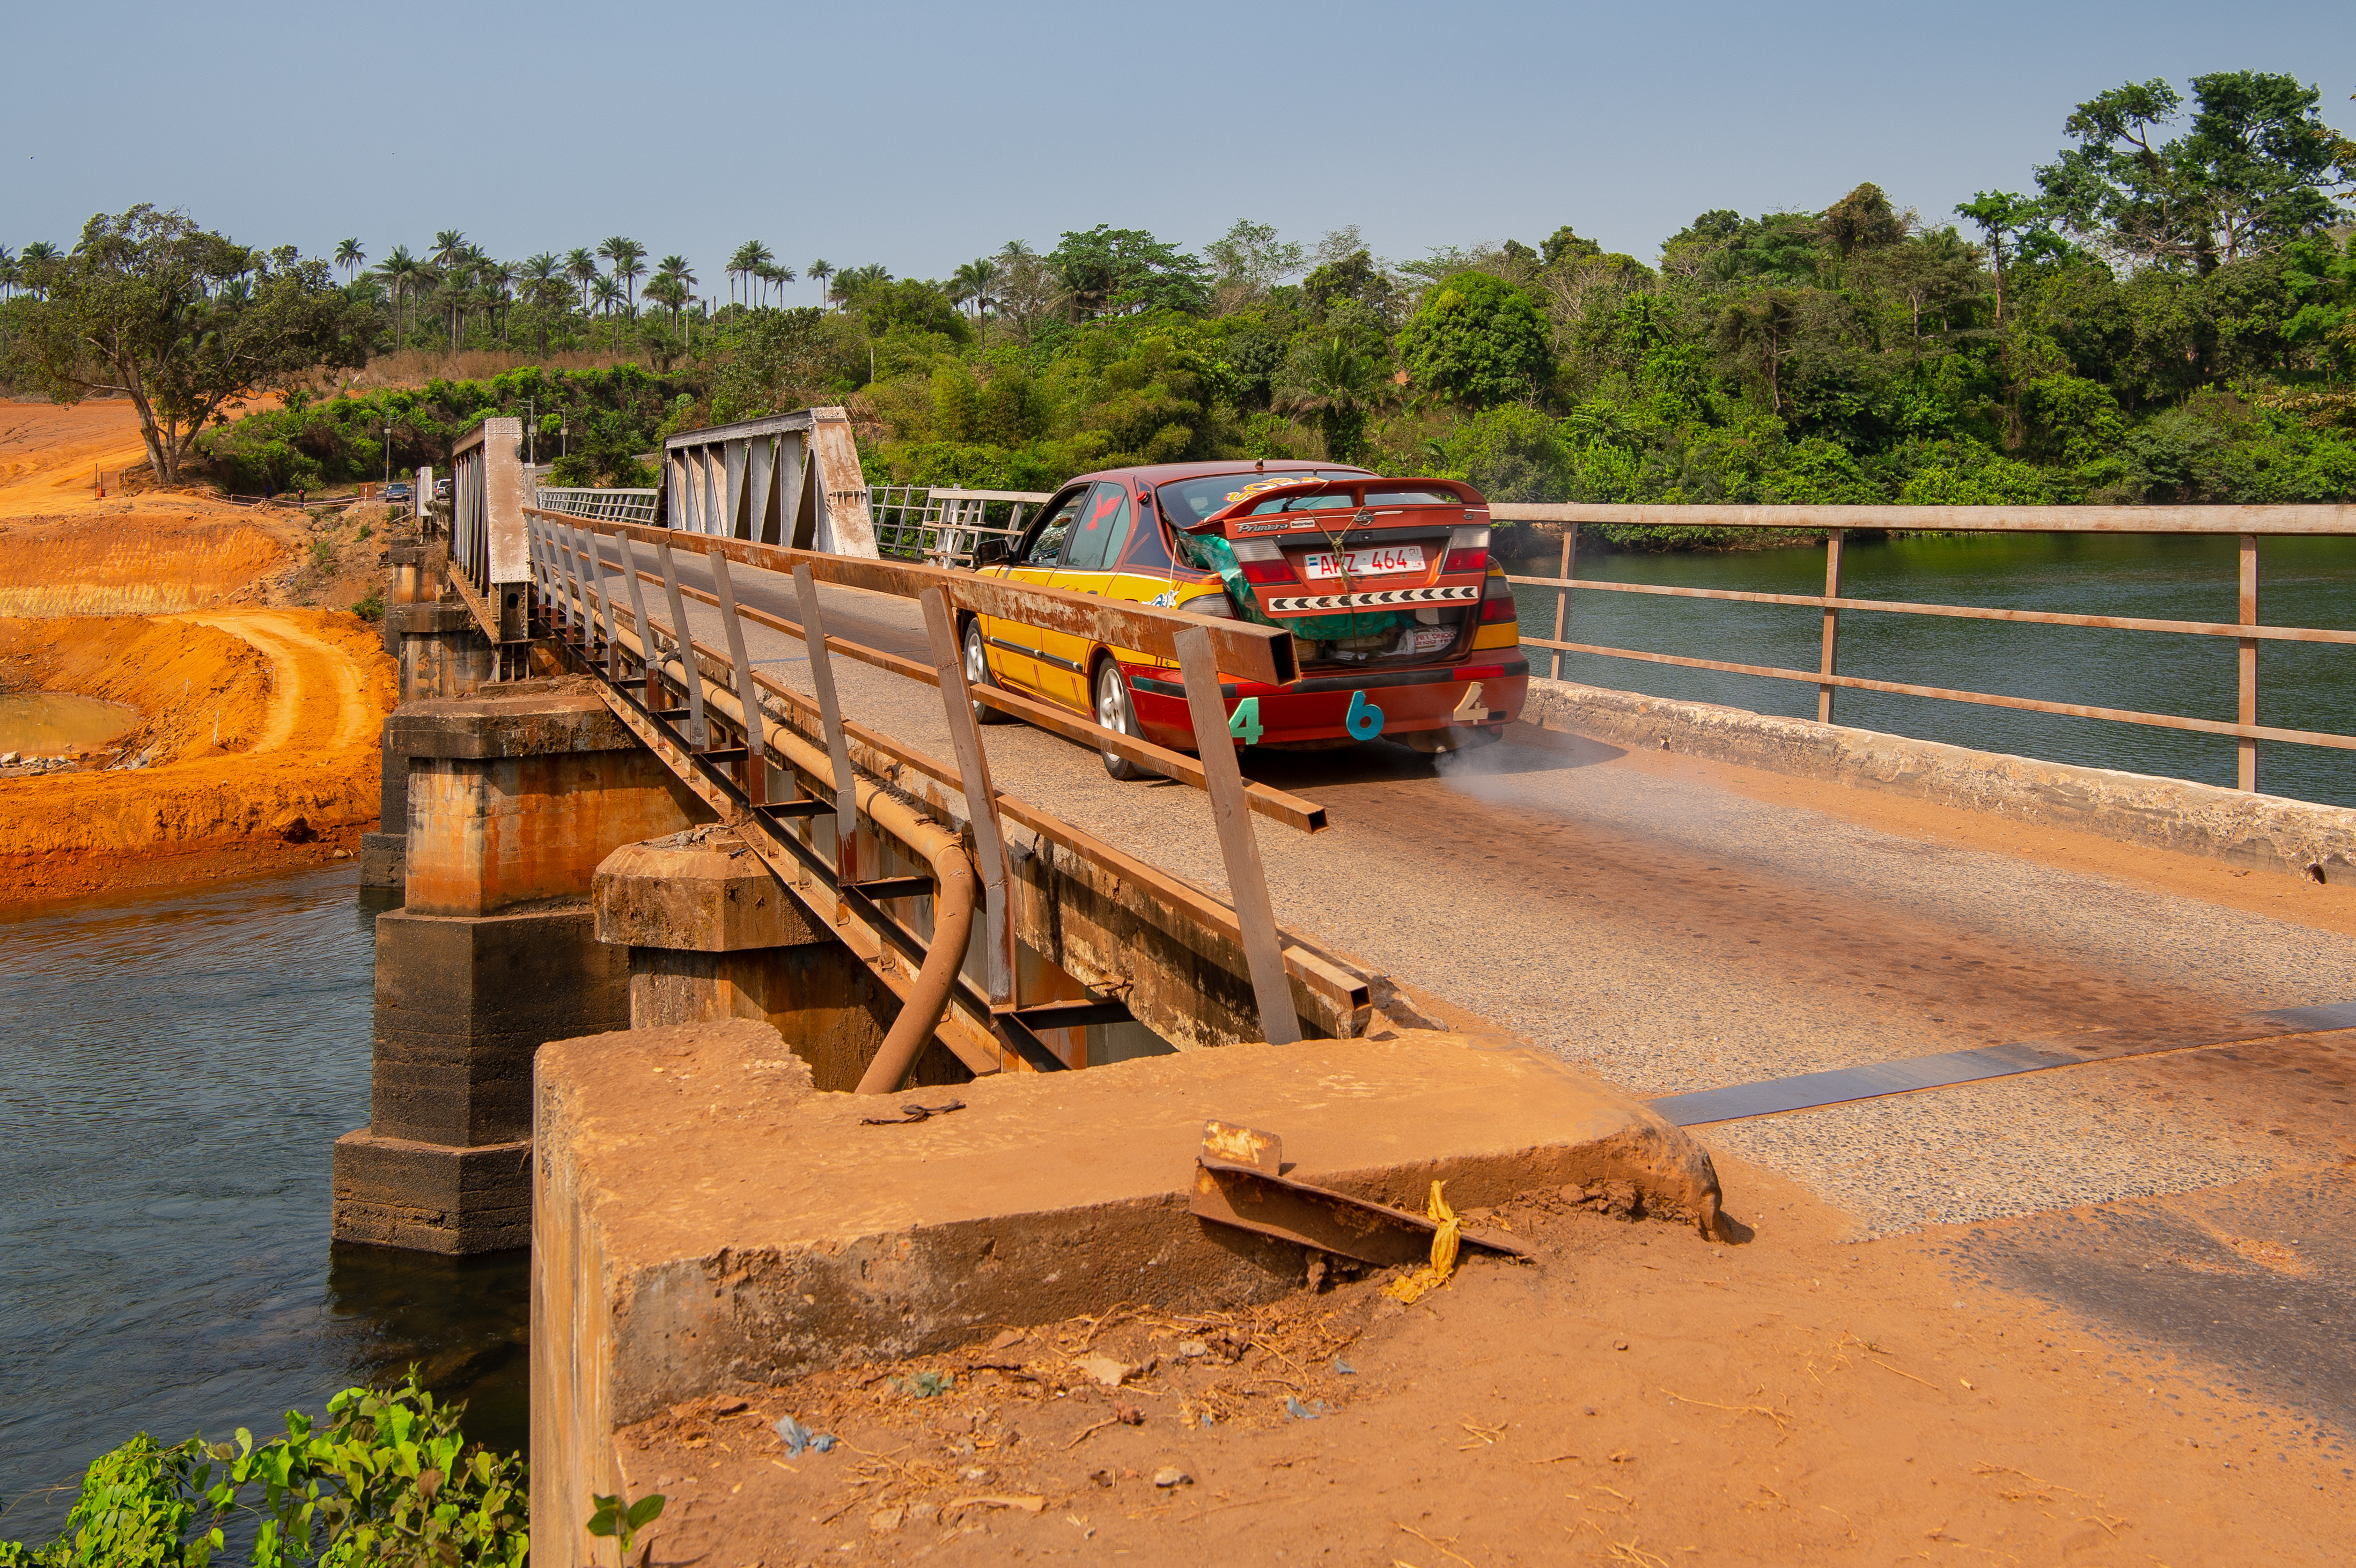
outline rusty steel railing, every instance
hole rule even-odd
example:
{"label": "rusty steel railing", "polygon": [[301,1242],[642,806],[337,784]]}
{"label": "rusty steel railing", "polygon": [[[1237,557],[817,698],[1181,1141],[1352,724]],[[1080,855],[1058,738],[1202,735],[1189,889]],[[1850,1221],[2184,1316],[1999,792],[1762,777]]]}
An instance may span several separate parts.
{"label": "rusty steel railing", "polygon": [[873,558],[877,553],[868,510],[868,492],[849,417],[841,407],[818,407],[673,435],[665,442],[662,478],[667,524],[679,532]]}
{"label": "rusty steel railing", "polygon": [[[1351,1018],[1366,1005],[1365,981],[1277,929],[1249,819],[1254,812],[1310,832],[1326,825],[1322,807],[1242,779],[1228,736],[1218,676],[1290,678],[1291,639],[1281,631],[896,563],[854,559],[718,538],[698,542],[712,572],[710,592],[680,581],[677,532],[531,510],[530,552],[548,633],[607,682],[609,706],[723,815],[741,817],[756,853],[917,1015],[939,1019],[943,1042],[977,1070],[1059,1065],[1036,1032],[1129,1016],[1122,1003],[1023,1003],[1012,947],[1005,822],[1098,865],[1180,918],[1224,933],[1241,950],[1266,1038],[1298,1040],[1301,1015]],[[1231,908],[992,787],[974,717],[976,702],[1013,714],[1206,791],[1227,871]],[[1197,734],[1214,737],[1195,758],[1013,693],[967,687],[958,638],[958,616],[969,610],[1089,630],[1099,639],[1178,662]],[[930,827],[897,821],[917,782],[929,779],[963,805],[981,898],[986,974],[971,982],[944,955],[882,904],[948,890],[939,877],[885,875],[876,850],[862,850],[861,815],[915,850]],[[841,656],[938,689],[956,757],[944,764],[843,716],[835,694],[832,660]],[[922,607],[933,659],[927,664],[826,635],[815,592],[818,581],[908,596]],[[814,695],[758,672],[744,642],[748,622],[798,639],[809,654]],[[783,573],[794,582],[799,621],[740,603],[731,564]],[[689,598],[718,610],[725,648],[697,642],[687,625]],[[797,798],[769,800],[770,769],[783,771]],[[895,950],[918,967],[893,966]]]}
{"label": "rusty steel railing", "polygon": [[[1558,574],[1554,577],[1510,575],[1510,583],[1558,591],[1553,638],[1523,635],[1524,646],[1553,650],[1553,676],[1560,678],[1562,653],[1571,652],[1811,683],[1818,688],[1818,722],[1832,723],[1835,693],[1841,687],[2233,737],[2238,741],[2238,789],[2255,790],[2260,741],[2356,750],[2356,736],[2258,724],[2257,649],[2262,640],[2356,645],[2356,630],[2263,625],[2258,619],[2258,539],[2265,536],[2356,535],[2356,506],[1945,507],[1942,506],[1750,507],[1494,503],[1491,514],[1500,521],[1565,523]],[[1841,594],[1844,538],[1851,531],[2233,535],[2239,542],[2239,619],[2219,623],[1853,598]],[[1869,679],[1838,671],[1838,621],[1843,611],[2030,623],[2233,639],[2238,650],[2238,717],[2229,722]],[[1827,552],[1822,595],[1777,594],[1601,581],[1576,577],[1578,531],[1583,523],[1751,529],[1823,533]],[[1819,668],[1809,671],[1568,640],[1572,592],[1606,592],[1815,608],[1822,616]]]}

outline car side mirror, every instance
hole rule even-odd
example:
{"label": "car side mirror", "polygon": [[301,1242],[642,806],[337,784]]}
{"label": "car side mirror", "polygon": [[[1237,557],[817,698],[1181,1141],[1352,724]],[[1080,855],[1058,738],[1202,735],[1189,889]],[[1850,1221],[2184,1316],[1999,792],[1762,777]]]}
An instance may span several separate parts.
{"label": "car side mirror", "polygon": [[977,568],[1003,562],[1008,558],[1011,542],[1003,537],[987,537],[977,541],[972,553],[973,564]]}

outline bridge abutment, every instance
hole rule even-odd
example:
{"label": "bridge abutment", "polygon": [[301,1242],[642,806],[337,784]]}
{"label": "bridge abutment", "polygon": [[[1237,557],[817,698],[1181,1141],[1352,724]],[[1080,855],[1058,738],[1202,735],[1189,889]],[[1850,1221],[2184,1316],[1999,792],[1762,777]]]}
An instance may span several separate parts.
{"label": "bridge abutment", "polygon": [[625,1027],[629,1015],[626,954],[597,940],[589,895],[598,864],[620,843],[676,832],[711,814],[585,686],[530,681],[464,696],[409,703],[387,722],[387,757],[402,761],[406,903],[378,918],[374,1055],[369,1126],[337,1143],[333,1231],[337,1239],[455,1254],[522,1246],[529,1240],[531,1055],[544,1041]]}

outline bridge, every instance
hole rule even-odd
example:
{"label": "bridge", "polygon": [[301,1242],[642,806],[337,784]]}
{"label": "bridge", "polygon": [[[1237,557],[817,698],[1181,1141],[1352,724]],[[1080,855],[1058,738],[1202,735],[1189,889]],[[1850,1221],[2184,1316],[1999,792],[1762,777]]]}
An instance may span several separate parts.
{"label": "bridge", "polygon": [[[700,1391],[917,1347],[969,1323],[1104,1309],[1146,1281],[1247,1299],[1291,1264],[1170,1251],[1153,1194],[1105,1184],[1118,1155],[1237,1105],[1280,1105],[1334,1185],[1420,1204],[1417,1173],[1454,1170],[1451,1189],[1506,1191],[1545,1171],[1711,1229],[1722,1197],[1705,1147],[1792,1176],[1875,1234],[2029,1216],[1973,1254],[2117,1309],[2126,1277],[2034,1217],[2244,1183],[2252,1204],[2305,1205],[2307,1236],[2349,1235],[2347,1194],[2279,1185],[2356,1156],[2346,1110],[2356,1057],[2356,812],[2256,793],[2261,745],[2349,749],[2351,736],[2258,724],[2255,650],[2264,640],[2356,643],[2356,632],[2259,620],[2256,539],[2271,533],[2356,533],[2356,509],[1715,509],[1711,524],[1830,531],[1823,595],[1636,588],[1577,575],[1580,526],[1656,519],[1643,508],[1495,507],[1562,530],[1558,570],[1515,581],[1558,596],[1554,632],[1524,649],[1699,664],[1816,686],[1816,724],[1647,698],[1543,676],[1505,743],[1446,765],[1396,748],[1243,756],[1227,740],[1220,678],[1282,682],[1296,674],[1280,632],[977,577],[959,564],[1044,495],[869,490],[831,410],[673,438],[659,526],[647,503],[537,493],[496,419],[456,452],[453,513],[395,563],[390,617],[406,700],[386,730],[385,825],[367,865],[404,897],[380,921],[372,1122],[337,1145],[337,1236],[451,1253],[538,1243],[534,1339],[536,1374],[535,1441],[575,1495],[616,1481],[612,1432]],[[1839,667],[1841,617],[1951,616],[2116,628],[2234,645],[2241,700],[2234,721],[2040,703],[2087,721],[2194,729],[2237,742],[2239,789],[1989,756],[1834,725],[1837,693],[1859,688],[2002,705],[2026,700],[1858,676]],[[2199,531],[2239,539],[2241,616],[2217,624],[1901,603],[1843,596],[1842,531],[1888,527]],[[964,677],[958,618],[976,612],[1095,634],[1174,663],[1202,746],[1180,755]],[[1578,641],[1572,602],[1596,591],[1765,601],[1822,617],[1818,668],[1735,665]],[[862,1182],[925,1186],[828,1106],[830,1091],[897,1095],[939,1105],[950,1085],[1001,1133],[971,1169],[1014,1197],[873,1198]],[[971,1257],[858,1305],[881,1248],[986,1219],[1021,1287],[973,1305]],[[894,1211],[871,1236],[781,1176],[780,1216],[699,1208],[782,1140],[831,1181],[828,1202]],[[1100,1280],[1078,1285],[1040,1260],[1036,1214],[1098,1216]],[[2295,1359],[2307,1333],[2244,1299],[2195,1347]],[[1297,1093],[1296,1074],[1361,1094],[1355,1124]],[[697,1078],[723,1079],[708,1111],[653,1097]],[[1528,1079],[1530,1052],[1587,1074],[1570,1087]],[[1117,783],[1097,763],[1103,747],[1151,776]],[[732,1132],[815,1090],[818,1109]]]}

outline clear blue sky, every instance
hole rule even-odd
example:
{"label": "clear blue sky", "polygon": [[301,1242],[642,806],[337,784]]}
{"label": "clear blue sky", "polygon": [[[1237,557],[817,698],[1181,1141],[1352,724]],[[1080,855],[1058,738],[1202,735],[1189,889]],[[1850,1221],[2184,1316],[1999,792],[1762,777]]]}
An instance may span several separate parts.
{"label": "clear blue sky", "polygon": [[1377,252],[1406,260],[1440,245],[1544,237],[1560,224],[1644,258],[1700,209],[1819,208],[1864,178],[1932,217],[1981,188],[2029,188],[2074,102],[2124,81],[2238,68],[2293,72],[2322,87],[2330,122],[2356,125],[2356,5],[2339,3],[1862,5],[1230,4],[1168,5],[169,5],[103,0],[26,6],[7,20],[8,85],[0,110],[0,243],[71,242],[89,215],[148,199],[254,243],[291,242],[317,254],[351,234],[375,257],[452,226],[506,258],[625,235],[693,261],[705,294],[726,297],[725,254],[757,237],[798,270],[814,257],[934,277],[1015,237],[1049,249],[1061,231],[1110,221],[1196,247],[1248,216],[1306,242],[1354,220]]}

